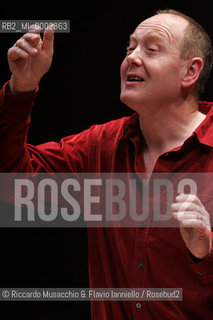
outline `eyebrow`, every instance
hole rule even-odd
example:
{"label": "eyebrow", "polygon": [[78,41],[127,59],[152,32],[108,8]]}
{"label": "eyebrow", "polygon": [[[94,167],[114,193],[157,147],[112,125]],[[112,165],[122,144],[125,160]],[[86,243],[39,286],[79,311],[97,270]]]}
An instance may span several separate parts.
{"label": "eyebrow", "polygon": [[130,34],[129,39],[127,43],[127,46],[130,46],[130,42],[133,41],[137,42],[135,41],[137,41],[135,36],[133,35],[135,34]]}
{"label": "eyebrow", "polygon": [[[165,41],[165,38],[161,35],[156,32],[153,31],[149,32],[146,36],[145,34],[145,38],[152,38],[158,40]],[[137,41],[135,35],[133,34],[131,34],[129,38],[129,43],[132,39],[132,41]]]}
{"label": "eyebrow", "polygon": [[136,36],[135,38],[134,34],[130,34],[129,39],[129,41],[133,40],[136,41]]}

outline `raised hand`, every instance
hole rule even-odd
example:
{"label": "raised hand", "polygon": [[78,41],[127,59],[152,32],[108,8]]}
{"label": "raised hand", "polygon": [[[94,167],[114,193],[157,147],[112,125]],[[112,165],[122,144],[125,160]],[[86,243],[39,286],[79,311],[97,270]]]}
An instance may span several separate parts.
{"label": "raised hand", "polygon": [[35,26],[31,26],[28,33],[24,34],[8,51],[8,61],[10,69],[12,75],[10,83],[10,91],[15,94],[18,93],[33,91],[36,87],[43,75],[48,71],[51,66],[54,48],[53,49],[54,41],[54,29],[52,25],[44,31],[43,40],[40,35],[40,29],[36,28]]}

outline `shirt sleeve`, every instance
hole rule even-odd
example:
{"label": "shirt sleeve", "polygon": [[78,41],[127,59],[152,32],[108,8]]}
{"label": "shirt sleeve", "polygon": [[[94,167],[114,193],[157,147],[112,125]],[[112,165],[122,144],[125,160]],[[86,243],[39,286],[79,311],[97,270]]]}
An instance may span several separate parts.
{"label": "shirt sleeve", "polygon": [[7,94],[5,90],[7,83],[2,88],[0,92],[0,148],[1,152],[0,163],[0,172],[87,172],[88,166],[88,154],[90,154],[89,146],[90,134],[91,130],[89,129],[77,134],[64,138],[59,142],[49,142],[35,147],[31,144],[27,144],[27,135],[30,124],[30,115],[34,102],[36,98],[38,89],[35,92],[18,95]]}

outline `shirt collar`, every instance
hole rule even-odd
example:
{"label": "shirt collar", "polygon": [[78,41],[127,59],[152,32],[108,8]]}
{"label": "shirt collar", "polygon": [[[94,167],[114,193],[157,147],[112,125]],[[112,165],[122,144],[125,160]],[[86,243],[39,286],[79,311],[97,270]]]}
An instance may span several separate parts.
{"label": "shirt collar", "polygon": [[202,123],[195,129],[195,133],[200,143],[213,147],[213,102],[208,102],[202,101],[204,102],[200,102],[199,107],[199,111],[200,111],[205,114],[206,114],[206,117]]}
{"label": "shirt collar", "polygon": [[[205,114],[206,114],[206,118],[204,120],[194,131],[200,143],[213,147],[213,102],[209,102],[203,101],[199,103],[199,111]],[[131,116],[127,118],[126,122],[124,123],[123,132],[121,139],[123,139],[127,138],[135,142],[137,138],[138,142],[143,140],[142,134],[140,128],[139,120],[139,116],[137,112],[136,112],[131,115]]]}
{"label": "shirt collar", "polygon": [[140,140],[142,137],[142,133],[140,127],[139,118],[139,114],[136,112],[129,117],[127,119],[124,124],[123,128],[123,132],[121,138],[122,139],[128,139],[134,142],[136,141],[134,140]]}

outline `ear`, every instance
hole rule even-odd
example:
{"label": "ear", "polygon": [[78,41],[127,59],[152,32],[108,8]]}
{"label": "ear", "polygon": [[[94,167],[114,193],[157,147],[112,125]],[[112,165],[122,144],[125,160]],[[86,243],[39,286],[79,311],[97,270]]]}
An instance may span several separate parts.
{"label": "ear", "polygon": [[198,79],[201,72],[203,68],[203,62],[201,58],[197,57],[196,57],[187,61],[187,63],[185,73],[183,76],[182,87],[185,88],[191,87],[191,86],[195,84]]}

